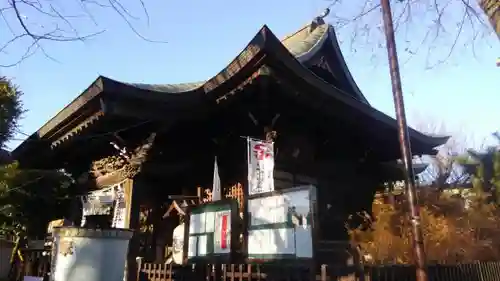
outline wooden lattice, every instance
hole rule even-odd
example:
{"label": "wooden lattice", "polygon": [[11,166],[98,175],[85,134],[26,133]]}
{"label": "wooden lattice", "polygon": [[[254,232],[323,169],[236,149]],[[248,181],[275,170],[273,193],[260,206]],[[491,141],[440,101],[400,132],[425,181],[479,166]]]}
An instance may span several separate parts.
{"label": "wooden lattice", "polygon": [[226,198],[232,198],[237,200],[239,204],[240,210],[243,210],[244,198],[243,186],[239,183],[238,183],[227,189],[226,194]]}
{"label": "wooden lattice", "polygon": [[[224,197],[227,198],[233,198],[237,200],[241,211],[243,209],[244,195],[243,189],[243,185],[239,183],[236,184],[228,188],[224,188],[225,194],[224,192]],[[211,202],[212,200],[212,193],[211,189],[204,189],[203,202]]]}

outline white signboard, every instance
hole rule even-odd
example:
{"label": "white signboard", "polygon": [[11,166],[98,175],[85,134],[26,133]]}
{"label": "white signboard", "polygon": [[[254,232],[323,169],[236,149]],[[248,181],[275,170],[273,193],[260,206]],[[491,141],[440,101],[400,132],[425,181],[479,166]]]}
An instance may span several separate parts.
{"label": "white signboard", "polygon": [[195,258],[205,258],[226,256],[231,253],[231,234],[232,230],[231,226],[232,222],[232,213],[236,207],[236,202],[234,206],[227,204],[226,206],[222,204],[216,205],[209,205],[201,206],[197,209],[192,211],[189,216],[187,251],[186,251],[188,260]]}
{"label": "white signboard", "polygon": [[82,213],[81,226],[84,226],[86,221],[86,217],[92,215],[110,215],[112,209],[114,210],[112,216],[112,227],[117,228],[126,228],[126,204],[123,183],[121,183],[116,185],[99,190],[93,191],[86,195],[81,197],[82,207]]}
{"label": "white signboard", "polygon": [[81,226],[84,226],[86,222],[86,217],[92,215],[106,215],[110,214],[112,207],[113,207],[114,193],[112,188],[107,188],[103,189],[90,192],[88,195],[81,197],[82,207],[82,213]]}
{"label": "white signboard", "polygon": [[313,191],[314,187],[304,187],[278,194],[274,194],[269,196],[252,198],[248,200],[249,223],[248,228],[248,255],[249,259],[266,260],[308,258],[313,258],[313,242],[312,219],[314,215],[311,207],[314,200],[315,200]]}
{"label": "white signboard", "polygon": [[[192,214],[190,218],[189,231],[189,243],[188,257],[201,256],[205,256],[208,254],[226,254],[230,252],[231,214],[231,210],[221,210],[223,211],[200,213],[202,214]],[[206,248],[213,248],[210,251]]]}
{"label": "white signboard", "polygon": [[273,175],[274,167],[274,152],[273,143],[252,139],[248,139],[248,169],[249,195],[274,191],[274,179]]}

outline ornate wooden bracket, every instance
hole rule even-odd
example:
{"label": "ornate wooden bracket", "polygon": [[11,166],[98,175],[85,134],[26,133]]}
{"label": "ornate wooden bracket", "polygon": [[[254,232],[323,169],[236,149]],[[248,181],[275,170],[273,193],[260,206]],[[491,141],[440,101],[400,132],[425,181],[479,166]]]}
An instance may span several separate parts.
{"label": "ornate wooden bracket", "polygon": [[277,137],[277,132],[273,130],[269,127],[265,127],[264,129],[265,133],[265,140],[268,142],[274,142]]}
{"label": "ornate wooden bracket", "polygon": [[98,186],[117,183],[127,178],[134,178],[141,170],[142,166],[147,159],[147,156],[153,146],[154,141],[158,133],[152,133],[141,145],[136,148],[126,157],[119,155],[112,155],[93,162],[89,174],[95,178]]}

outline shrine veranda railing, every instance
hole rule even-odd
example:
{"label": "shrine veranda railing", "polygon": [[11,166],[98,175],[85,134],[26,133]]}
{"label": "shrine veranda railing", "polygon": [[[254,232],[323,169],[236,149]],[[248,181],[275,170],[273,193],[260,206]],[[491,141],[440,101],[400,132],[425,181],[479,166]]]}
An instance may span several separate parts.
{"label": "shrine veranda railing", "polygon": [[[282,265],[267,266],[243,264],[190,266],[181,267],[155,263],[144,263],[139,266],[139,272],[137,281],[167,281],[174,280],[197,281],[213,281],[217,280],[240,281],[260,280],[291,281],[299,280],[308,281],[415,281],[415,267],[407,265],[354,266],[322,265],[314,270],[307,267],[293,267]],[[477,263],[450,265],[428,265],[429,281],[500,281],[500,262],[478,262]]]}

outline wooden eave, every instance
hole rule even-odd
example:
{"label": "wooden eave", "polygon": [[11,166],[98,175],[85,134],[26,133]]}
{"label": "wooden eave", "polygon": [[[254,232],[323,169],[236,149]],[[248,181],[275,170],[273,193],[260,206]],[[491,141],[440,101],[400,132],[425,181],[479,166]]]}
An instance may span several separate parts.
{"label": "wooden eave", "polygon": [[[216,96],[231,89],[226,85],[235,84],[234,80],[241,81],[238,77],[241,77],[242,72],[247,74],[256,72],[264,63],[269,64],[272,68],[272,65],[278,63],[284,66],[290,72],[295,75],[293,79],[302,80],[314,89],[323,95],[323,98],[330,99],[340,102],[352,109],[397,130],[397,121],[367,104],[356,99],[349,95],[343,93],[343,91],[324,81],[313,73],[293,57],[274,34],[270,30],[267,26],[264,26],[243,51],[231,62],[229,66],[207,82],[203,87],[206,94]],[[421,133],[409,127],[410,137],[425,145],[430,149],[444,144],[449,138],[448,136],[440,137],[432,137]],[[266,56],[272,58],[269,60],[263,60]],[[324,108],[326,114],[328,109]]]}
{"label": "wooden eave", "polygon": [[63,109],[46,123],[36,132],[38,137],[43,138],[52,131],[56,128],[61,126],[65,122],[76,114],[84,107],[88,105],[90,101],[94,100],[103,90],[103,81],[100,77],[94,81],[85,91],[69,104],[63,108]]}
{"label": "wooden eave", "polygon": [[[80,95],[22,143],[12,152],[14,159],[18,159],[31,152],[55,147],[84,134],[89,129],[100,122],[106,116],[118,116],[138,119],[151,118],[155,117],[159,119],[166,118],[165,112],[176,112],[180,107],[181,110],[195,106],[192,102],[203,100],[204,94],[199,90],[186,95],[176,95],[170,98],[166,98],[164,93],[135,88],[129,85],[104,77],[100,76]],[[136,105],[132,110],[128,110],[131,105]],[[141,104],[145,106],[137,106],[137,102]]]}
{"label": "wooden eave", "polygon": [[0,165],[7,164],[12,162],[12,157],[10,152],[1,148],[0,149]]}
{"label": "wooden eave", "polygon": [[[381,165],[387,173],[392,175],[396,178],[404,178],[404,173],[405,171],[404,164],[399,162],[392,161],[387,163],[382,163]],[[414,175],[418,175],[422,173],[427,169],[428,165],[429,164],[419,163],[413,163],[413,165]]]}

